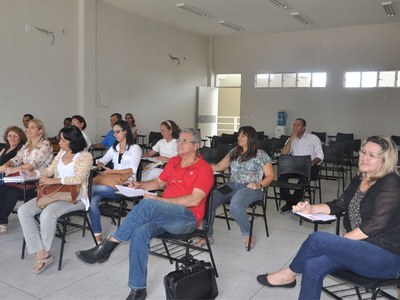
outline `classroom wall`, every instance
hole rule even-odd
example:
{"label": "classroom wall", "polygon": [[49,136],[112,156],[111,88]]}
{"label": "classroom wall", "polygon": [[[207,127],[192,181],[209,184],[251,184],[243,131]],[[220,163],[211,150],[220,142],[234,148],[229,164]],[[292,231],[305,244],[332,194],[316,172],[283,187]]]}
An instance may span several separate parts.
{"label": "classroom wall", "polygon": [[[400,34],[400,22],[391,24],[341,28],[337,29],[303,31],[273,34],[220,37],[215,39],[215,73],[242,73],[241,112],[241,124],[253,126],[273,137],[275,131],[277,110],[285,109],[288,115],[288,132],[291,132],[291,125],[296,117],[304,117],[308,123],[308,130],[323,131],[333,134],[340,132],[353,132],[358,139],[373,134],[400,135],[400,88],[384,89],[343,89],[343,73],[349,71],[400,69]],[[255,73],[294,72],[311,72],[327,72],[328,80],[327,87],[322,89],[254,89]]]}

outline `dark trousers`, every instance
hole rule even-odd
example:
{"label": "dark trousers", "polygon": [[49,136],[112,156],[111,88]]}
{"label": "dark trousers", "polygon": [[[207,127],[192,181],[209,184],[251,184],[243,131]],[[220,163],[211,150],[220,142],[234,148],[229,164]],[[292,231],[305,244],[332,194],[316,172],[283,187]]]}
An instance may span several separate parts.
{"label": "dark trousers", "polygon": [[[282,200],[286,200],[287,204],[294,205],[295,205],[303,199],[304,195],[304,190],[294,190],[293,194],[290,193],[290,189],[282,188],[280,190],[280,199]],[[291,179],[298,179],[297,183],[301,184],[305,184],[309,181],[307,177],[296,174],[284,174],[279,177],[278,181],[283,182],[287,182]],[[311,178],[315,178],[318,176],[319,172],[319,166],[312,166],[311,169]]]}
{"label": "dark trousers", "polygon": [[[5,185],[1,185],[0,188],[0,224],[8,224],[8,217],[14,209],[15,205],[18,200],[24,200],[24,190],[9,186]],[[35,189],[26,189],[26,201],[36,196],[36,192]],[[20,186],[23,188],[23,185]]]}

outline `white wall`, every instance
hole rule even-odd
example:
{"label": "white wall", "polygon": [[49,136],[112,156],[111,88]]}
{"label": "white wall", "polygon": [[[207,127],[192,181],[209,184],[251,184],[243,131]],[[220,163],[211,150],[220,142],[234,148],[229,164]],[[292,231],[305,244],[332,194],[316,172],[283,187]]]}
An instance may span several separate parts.
{"label": "white wall", "polygon": [[[181,127],[196,127],[196,86],[207,85],[208,39],[202,36],[174,28],[139,17],[108,5],[99,0],[98,5],[97,32],[97,94],[98,100],[97,113],[100,132],[106,132],[109,128],[109,115],[114,112],[132,112],[136,120],[140,133],[148,134],[151,130],[159,131],[159,124],[166,119],[172,119]],[[100,107],[102,97],[113,102],[109,107]],[[169,54],[180,58],[180,65],[170,60]]]}
{"label": "white wall", "polygon": [[[1,107],[0,132],[13,123],[22,126],[22,115],[28,112],[44,121],[50,136],[54,136],[61,127],[64,117],[79,113],[87,118],[89,135],[93,141],[99,141],[101,135],[109,130],[109,115],[114,112],[132,112],[136,118],[140,133],[147,134],[151,130],[158,130],[160,123],[166,119],[174,119],[181,127],[196,126],[196,87],[207,83],[208,39],[203,36],[157,23],[123,11],[96,0],[0,0],[0,35],[2,39],[0,46],[0,101]],[[24,31],[26,23],[56,32],[56,39],[54,45],[50,47],[50,40],[46,35],[33,29],[28,33]],[[181,58],[180,66],[170,60],[168,53]],[[101,95],[109,101],[109,107],[101,107]],[[65,35],[61,34],[61,29],[65,29]]]}
{"label": "white wall", "polygon": [[[36,117],[44,121],[50,135],[54,136],[62,126],[64,118],[75,113],[77,105],[77,1],[65,0],[42,0],[38,1],[26,0],[11,1],[7,0],[0,0],[0,35],[1,39],[0,48],[0,130],[2,135],[5,128],[10,125],[17,125],[22,127],[22,114],[31,113]],[[51,39],[43,33],[32,28],[30,32],[25,31],[26,24],[50,30],[55,32],[55,41],[53,47],[50,44]],[[65,33],[60,32],[63,28]]]}
{"label": "white wall", "polygon": [[[276,111],[282,109],[287,111],[289,119],[289,128],[296,117],[303,117],[308,121],[308,130],[325,131],[333,135],[339,132],[353,132],[358,138],[363,138],[371,134],[380,133],[389,135],[400,134],[400,89],[343,89],[343,75],[345,71],[400,69],[400,22],[386,25],[378,25],[335,29],[246,36],[215,38],[215,73],[242,73],[241,118],[241,125],[252,125],[258,130],[264,130],[266,134],[273,136],[276,123]],[[328,86],[323,89],[254,89],[254,79],[256,73],[292,72],[323,71],[328,73]]]}

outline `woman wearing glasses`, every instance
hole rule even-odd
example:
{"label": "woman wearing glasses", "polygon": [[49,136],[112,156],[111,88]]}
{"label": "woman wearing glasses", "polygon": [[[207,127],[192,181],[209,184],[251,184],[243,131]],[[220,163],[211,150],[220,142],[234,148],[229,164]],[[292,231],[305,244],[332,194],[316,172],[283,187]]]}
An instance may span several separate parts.
{"label": "woman wearing glasses", "polygon": [[311,205],[307,202],[300,202],[292,209],[304,213],[338,214],[345,212],[344,221],[343,221],[346,232],[342,237],[325,232],[316,232],[309,236],[303,244],[289,267],[275,273],[259,275],[257,279],[261,284],[271,287],[293,287],[297,284],[295,277],[297,273],[302,274],[301,287],[299,299],[320,299],[322,284],[324,276],[340,269],[346,269],[363,276],[381,279],[396,278],[400,272],[400,179],[397,167],[398,153],[395,145],[389,138],[380,136],[373,136],[366,139],[361,146],[358,168],[358,174],[340,198],[324,204]]}
{"label": "woman wearing glasses", "polygon": [[[126,121],[120,120],[113,125],[113,130],[116,141],[114,144],[98,162],[97,166],[100,172],[98,176],[105,176],[109,174],[118,174],[122,175],[127,173],[130,170],[134,179],[141,159],[142,151],[140,147],[134,143],[130,125]],[[99,206],[100,201],[104,199],[115,199],[119,197],[115,194],[116,188],[117,187],[100,184],[99,185],[94,183],[92,188],[91,203],[89,213],[95,235],[98,242],[102,242],[102,230]],[[113,168],[110,168],[105,165],[111,162],[113,163]]]}

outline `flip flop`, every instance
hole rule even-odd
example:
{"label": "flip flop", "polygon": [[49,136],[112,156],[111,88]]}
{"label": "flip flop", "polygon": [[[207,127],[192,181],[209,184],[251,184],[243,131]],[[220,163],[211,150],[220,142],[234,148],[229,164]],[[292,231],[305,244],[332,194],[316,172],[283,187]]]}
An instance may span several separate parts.
{"label": "flip flop", "polygon": [[49,255],[47,258],[43,258],[43,259],[37,261],[34,266],[33,269],[36,274],[40,274],[43,271],[54,261],[54,257],[50,254]]}
{"label": "flip flop", "polygon": [[[200,238],[196,244],[196,245],[200,247],[204,247],[208,244],[206,244],[206,240],[204,238]],[[208,237],[208,239],[211,246],[214,242],[214,238],[212,237]]]}
{"label": "flip flop", "polygon": [[[245,235],[244,240],[245,249],[248,249],[249,239],[248,241],[249,237],[250,236],[246,236]],[[253,236],[250,243],[250,249],[253,249],[255,245],[255,240]]]}

